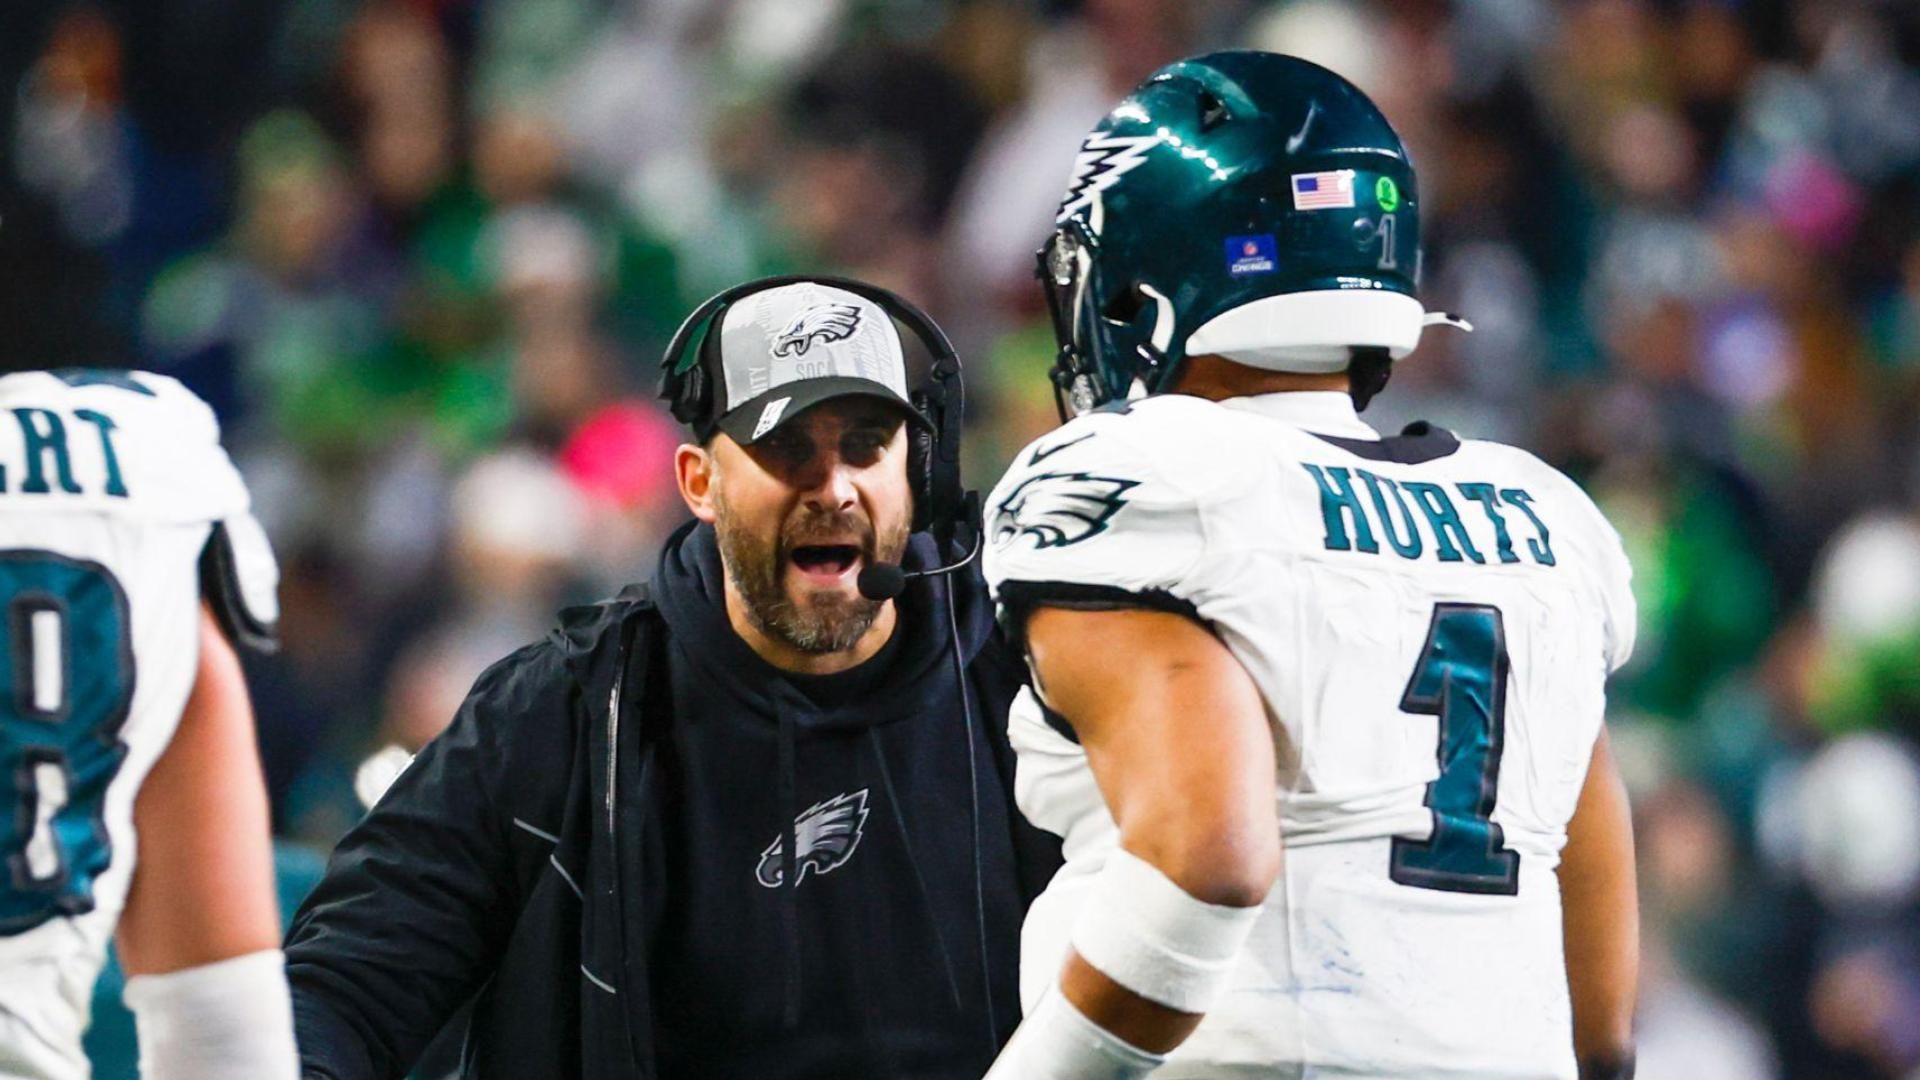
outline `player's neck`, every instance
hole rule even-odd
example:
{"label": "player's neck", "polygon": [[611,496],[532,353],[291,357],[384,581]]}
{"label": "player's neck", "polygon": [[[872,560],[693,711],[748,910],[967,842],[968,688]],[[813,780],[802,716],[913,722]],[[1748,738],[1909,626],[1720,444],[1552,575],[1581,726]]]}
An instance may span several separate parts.
{"label": "player's neck", "polygon": [[1268,371],[1237,363],[1218,356],[1202,356],[1187,359],[1173,392],[1216,401],[1281,392],[1314,391],[1346,392],[1350,389],[1347,372],[1323,373],[1305,373]]}

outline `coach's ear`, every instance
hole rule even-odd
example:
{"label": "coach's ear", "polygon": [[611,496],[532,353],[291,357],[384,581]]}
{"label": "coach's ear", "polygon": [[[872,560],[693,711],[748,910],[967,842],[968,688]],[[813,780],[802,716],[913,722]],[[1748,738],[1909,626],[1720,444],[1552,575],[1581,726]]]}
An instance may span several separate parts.
{"label": "coach's ear", "polygon": [[710,449],[689,443],[678,446],[675,457],[676,479],[681,496],[695,518],[703,523],[712,524],[717,516],[714,501],[714,486],[717,475],[718,462]]}

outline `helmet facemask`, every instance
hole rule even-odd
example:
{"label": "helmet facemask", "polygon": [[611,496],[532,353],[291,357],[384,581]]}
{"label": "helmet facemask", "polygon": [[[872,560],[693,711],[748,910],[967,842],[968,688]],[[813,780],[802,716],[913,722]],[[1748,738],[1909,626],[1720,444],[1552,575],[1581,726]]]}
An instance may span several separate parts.
{"label": "helmet facemask", "polygon": [[[1040,279],[1059,349],[1051,373],[1057,407],[1063,423],[1112,401],[1154,392],[1169,372],[1168,351],[1172,341],[1174,314],[1170,300],[1152,286],[1137,282],[1116,290],[1105,289],[1100,277],[1097,238],[1089,236],[1078,219],[1063,221],[1037,255],[1036,276]],[[1152,327],[1143,335],[1136,323],[1150,316]]]}
{"label": "helmet facemask", "polygon": [[1058,349],[1050,375],[1059,414],[1063,422],[1095,409],[1106,398],[1093,352],[1095,347],[1092,335],[1083,331],[1093,266],[1093,251],[1074,222],[1062,223],[1037,254],[1036,275],[1042,285]]}

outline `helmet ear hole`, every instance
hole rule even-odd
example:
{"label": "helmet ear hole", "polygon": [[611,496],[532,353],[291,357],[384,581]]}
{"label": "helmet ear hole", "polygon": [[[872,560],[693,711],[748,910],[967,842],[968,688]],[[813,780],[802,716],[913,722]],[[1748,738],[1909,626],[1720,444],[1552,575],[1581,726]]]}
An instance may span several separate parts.
{"label": "helmet ear hole", "polygon": [[1200,112],[1200,129],[1202,133],[1208,133],[1231,117],[1225,104],[1218,96],[1207,90],[1202,90],[1198,100]]}
{"label": "helmet ear hole", "polygon": [[1136,285],[1121,290],[1108,300],[1101,310],[1102,317],[1111,322],[1123,325],[1131,324],[1139,316],[1144,304],[1143,298]]}

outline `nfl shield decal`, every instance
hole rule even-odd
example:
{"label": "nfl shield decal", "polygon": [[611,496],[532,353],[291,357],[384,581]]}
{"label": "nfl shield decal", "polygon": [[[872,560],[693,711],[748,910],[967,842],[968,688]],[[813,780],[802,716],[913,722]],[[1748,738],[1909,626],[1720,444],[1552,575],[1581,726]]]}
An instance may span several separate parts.
{"label": "nfl shield decal", "polygon": [[1229,274],[1234,277],[1273,272],[1276,268],[1276,246],[1273,234],[1259,234],[1255,235],[1229,237],[1226,241],[1226,261]]}

